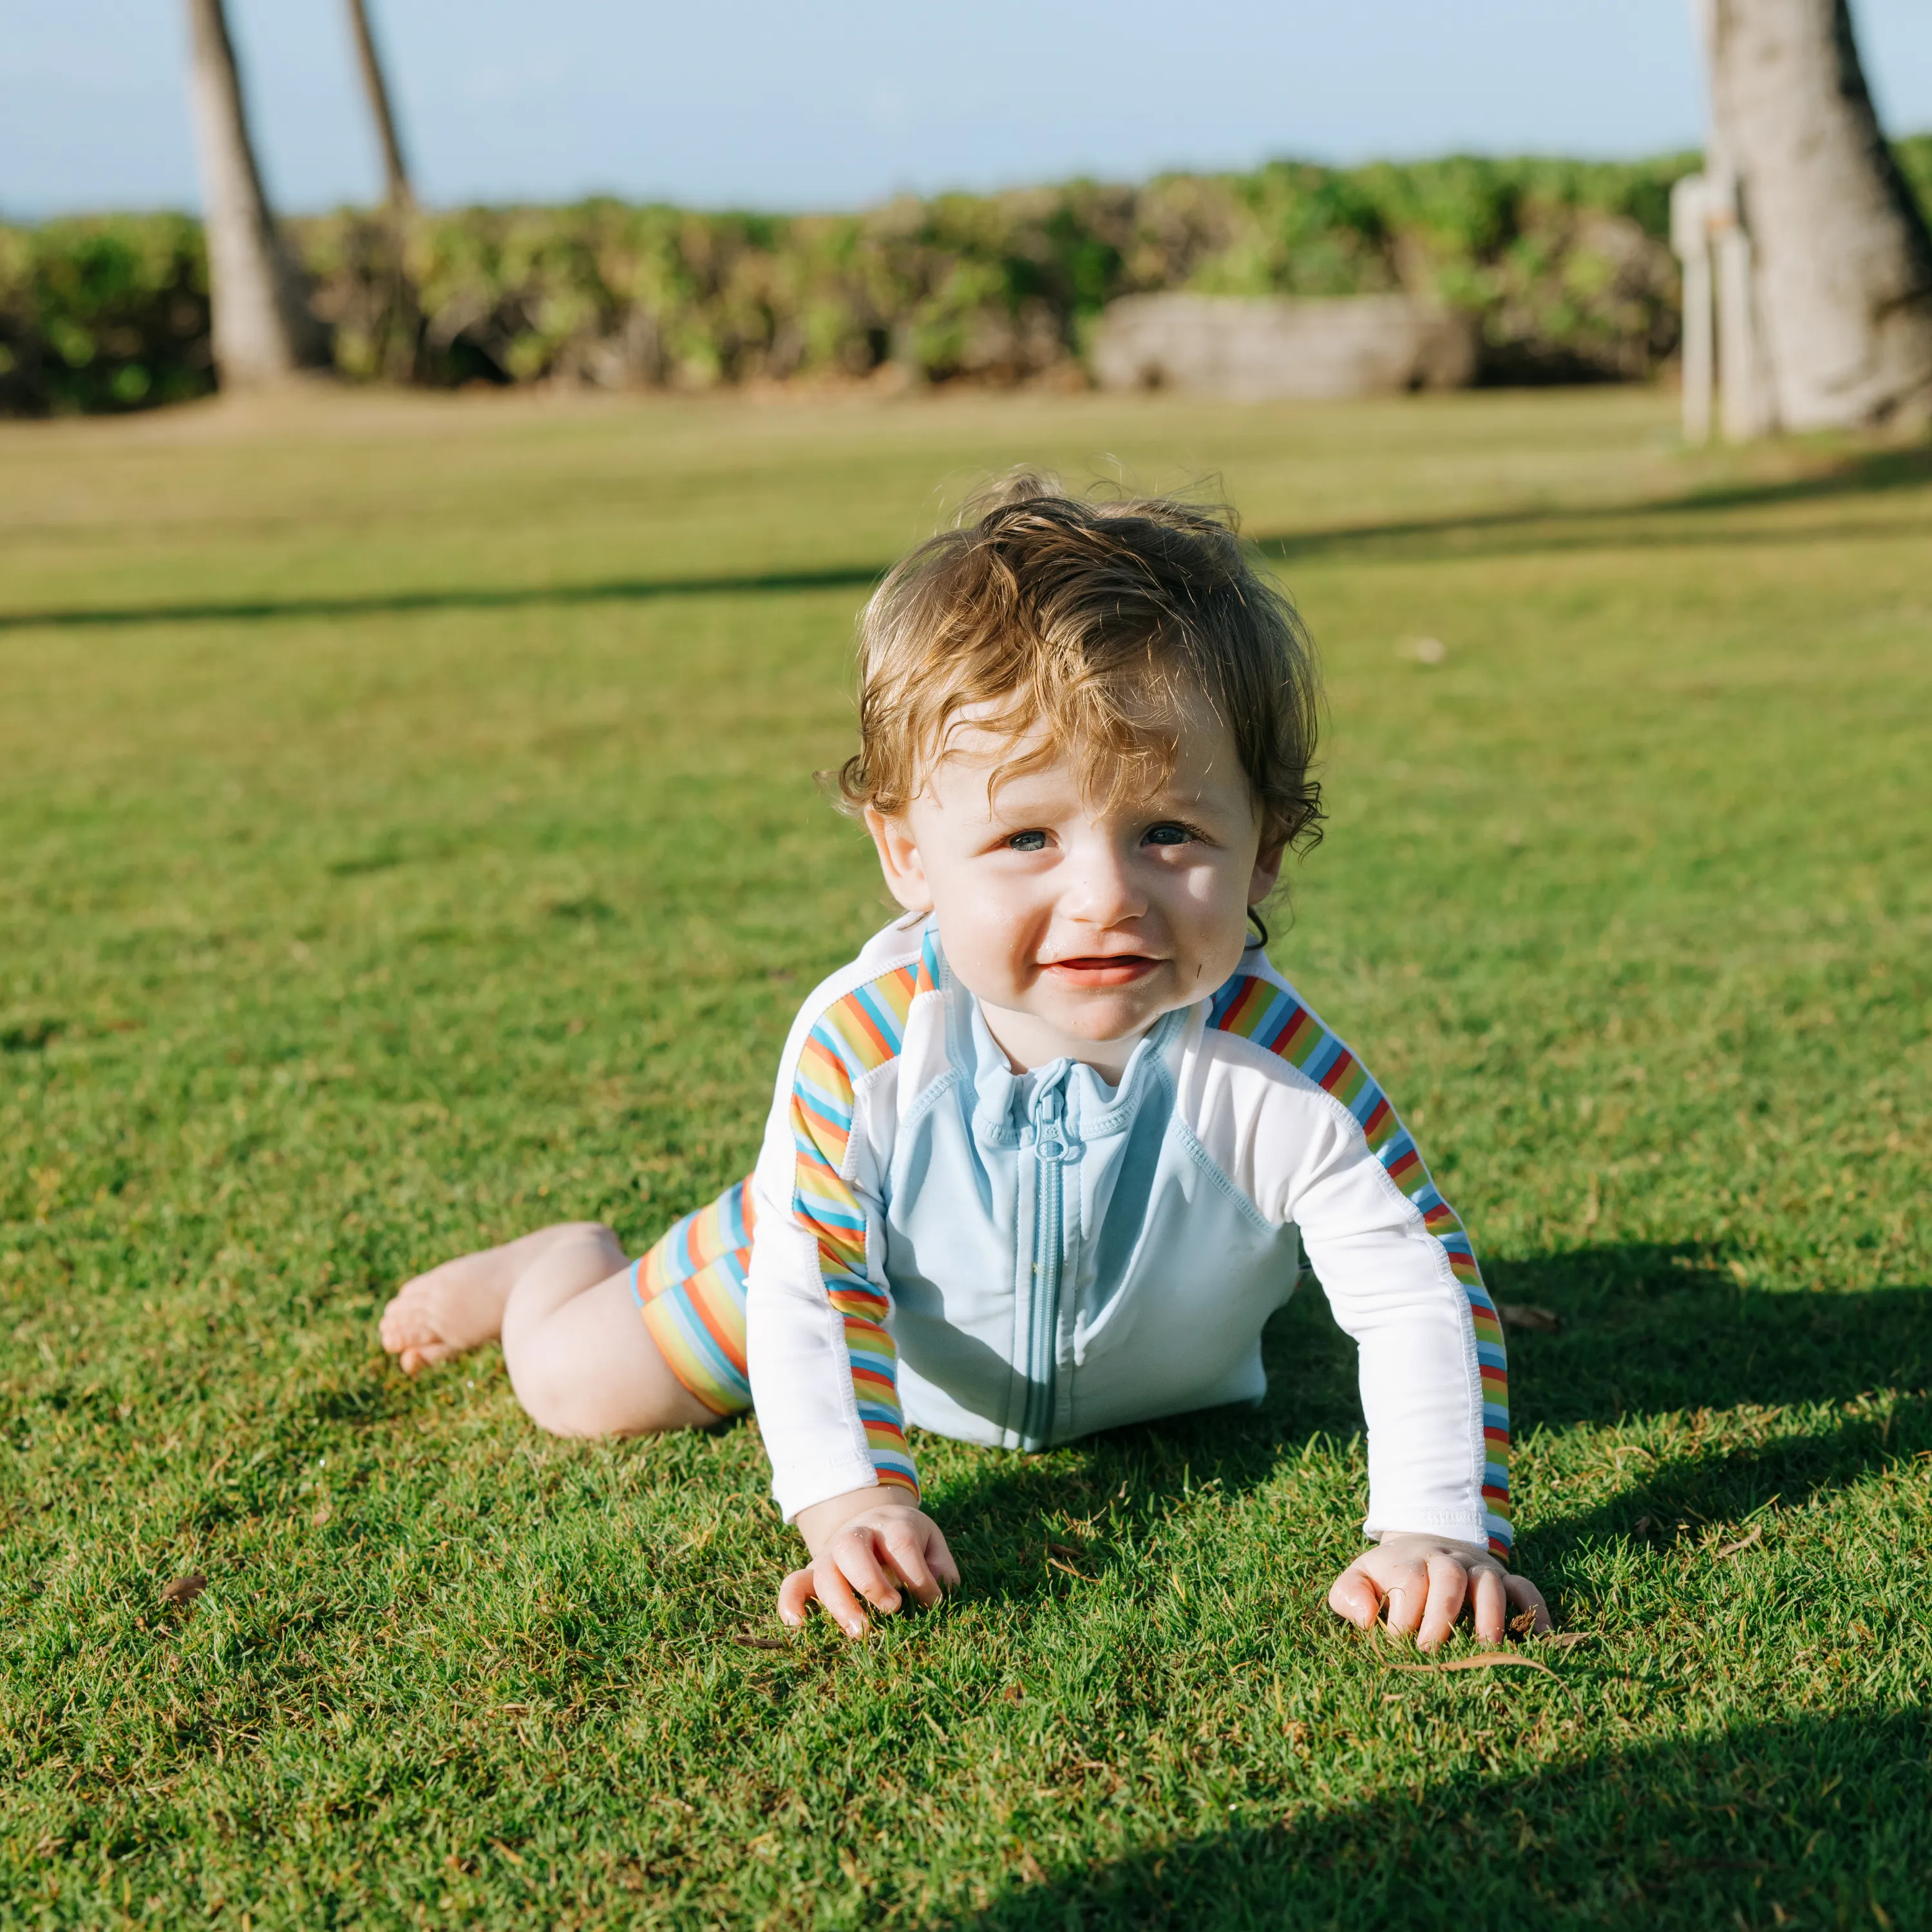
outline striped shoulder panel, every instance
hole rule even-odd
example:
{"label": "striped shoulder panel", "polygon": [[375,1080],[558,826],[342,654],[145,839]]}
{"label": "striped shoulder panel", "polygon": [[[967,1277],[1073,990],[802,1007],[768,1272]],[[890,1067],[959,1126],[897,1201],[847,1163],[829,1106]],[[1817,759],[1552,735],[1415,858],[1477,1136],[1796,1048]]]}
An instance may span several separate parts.
{"label": "striped shoulder panel", "polygon": [[1506,1352],[1498,1314],[1482,1280],[1472,1243],[1456,1215],[1436,1187],[1415,1144],[1378,1084],[1352,1053],[1286,989],[1258,975],[1236,974],[1212,996],[1207,1024],[1209,1028],[1242,1036],[1292,1065],[1342,1104],[1360,1125],[1371,1151],[1420,1214],[1428,1232],[1442,1246],[1470,1306],[1482,1386],[1486,1459],[1483,1492],[1490,1546],[1506,1556],[1513,1540],[1508,1483],[1509,1438]]}
{"label": "striped shoulder panel", "polygon": [[887,1296],[866,1274],[867,1232],[865,1209],[843,1176],[858,1081],[899,1054],[913,1000],[938,988],[940,974],[936,934],[927,934],[918,961],[871,978],[828,1006],[810,1030],[799,1057],[789,1107],[795,1152],[794,1212],[814,1240],[827,1297],[843,1320],[854,1398],[879,1480],[918,1492],[916,1469],[906,1442],[897,1384],[896,1352],[886,1324],[890,1309]]}
{"label": "striped shoulder panel", "polygon": [[854,1092],[858,1080],[898,1054],[912,1000],[938,987],[937,934],[927,934],[917,962],[888,970],[848,992],[826,1008],[809,1031],[800,1053],[794,1083],[791,1115],[795,1142],[802,1150],[808,1144],[817,1154],[830,1155],[834,1168],[842,1165],[850,1132]]}

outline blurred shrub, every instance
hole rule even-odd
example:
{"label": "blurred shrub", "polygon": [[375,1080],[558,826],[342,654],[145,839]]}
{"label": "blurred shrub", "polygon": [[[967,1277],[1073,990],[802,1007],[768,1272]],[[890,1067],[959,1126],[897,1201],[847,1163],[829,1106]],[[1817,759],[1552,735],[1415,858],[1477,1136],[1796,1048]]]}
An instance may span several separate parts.
{"label": "blurred shrub", "polygon": [[29,228],[0,226],[0,413],[108,412],[186,399],[214,388],[206,262],[200,224],[182,215],[70,218]]}
{"label": "blurred shrub", "polygon": [[563,209],[474,209],[422,218],[399,248],[376,217],[346,212],[299,228],[344,370],[436,382],[542,379],[696,388],[746,380],[863,376],[886,364],[919,381],[1079,381],[1084,326],[1117,296],[1184,286],[1225,292],[1342,295],[1406,287],[1476,310],[1483,317],[1491,380],[1583,380],[1642,376],[1675,350],[1676,272],[1664,242],[1669,186],[1682,160],[1629,166],[1456,160],[1343,171],[1282,163],[1245,176],[1164,176],[1136,189],[1082,182],[997,194],[898,200],[857,215],[763,218],[595,202]]}
{"label": "blurred shrub", "polygon": [[1932,222],[1932,132],[1893,142],[1893,148],[1909,185],[1913,189],[1921,206],[1926,210],[1928,220]]}
{"label": "blurred shrub", "polygon": [[1285,163],[1216,182],[1233,206],[1226,245],[1194,269],[1189,284],[1209,291],[1322,296],[1404,290],[1474,313],[1483,325],[1480,380],[1515,382],[1642,378],[1675,352],[1678,332],[1677,272],[1667,244],[1670,184],[1697,163],[1684,154],[1632,165],[1472,158],[1338,171]]}
{"label": "blurred shrub", "polygon": [[[1341,170],[1282,162],[1244,176],[1165,176],[1136,188],[1082,182],[992,195],[900,200],[855,215],[773,217],[593,201],[568,208],[473,208],[418,217],[400,233],[379,215],[349,210],[291,224],[344,375],[441,386],[544,380],[694,388],[756,380],[855,379],[891,367],[910,380],[1080,383],[1085,327],[1114,296],[1169,289],[1330,296],[1403,289],[1468,310],[1481,321],[1484,380],[1513,382],[1642,378],[1675,352],[1678,326],[1676,268],[1666,246],[1670,183],[1696,162],[1681,155],[1628,165],[1465,158]],[[198,228],[184,218],[156,215],[0,229],[0,408],[18,413],[124,408],[202,393],[212,386],[205,270]],[[1899,144],[1906,173],[1932,208],[1932,135]]]}

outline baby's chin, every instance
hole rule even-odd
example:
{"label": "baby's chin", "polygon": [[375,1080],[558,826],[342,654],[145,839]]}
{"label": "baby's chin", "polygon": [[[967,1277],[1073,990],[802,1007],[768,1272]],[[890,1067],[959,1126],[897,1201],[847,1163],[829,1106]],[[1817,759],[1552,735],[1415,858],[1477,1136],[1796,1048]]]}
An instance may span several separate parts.
{"label": "baby's chin", "polygon": [[1025,1000],[1024,1009],[1075,1040],[1099,1048],[1135,1040],[1168,1012],[1189,1003],[1186,999],[1143,983],[1130,988],[1071,991],[1056,988]]}

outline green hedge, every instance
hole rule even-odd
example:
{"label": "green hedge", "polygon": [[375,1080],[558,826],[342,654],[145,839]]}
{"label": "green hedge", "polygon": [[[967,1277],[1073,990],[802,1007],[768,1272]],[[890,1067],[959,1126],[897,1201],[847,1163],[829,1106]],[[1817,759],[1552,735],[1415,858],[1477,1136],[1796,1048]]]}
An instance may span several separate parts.
{"label": "green hedge", "polygon": [[105,411],[148,406],[201,395],[213,387],[206,265],[200,224],[184,216],[164,214],[68,219],[29,228],[0,226],[0,412],[13,414]]}
{"label": "green hedge", "polygon": [[[1330,295],[1403,288],[1453,302],[1480,320],[1484,380],[1641,379],[1674,352],[1678,330],[1676,272],[1666,243],[1669,185],[1695,158],[1678,155],[1628,165],[1468,158],[1340,170],[1282,162],[1246,175],[1164,176],[1136,188],[1082,182],[994,195],[904,199],[856,215],[777,217],[592,202],[569,208],[469,209],[420,217],[399,237],[379,217],[352,210],[290,224],[344,374],[434,384],[552,380],[694,388],[744,381],[862,377],[890,364],[916,380],[1080,381],[1085,329],[1116,296],[1166,289]],[[184,217],[112,217],[0,230],[0,410],[37,413],[134,408],[205,392],[212,386],[205,263],[198,226]],[[1932,135],[1900,144],[1906,173],[1932,208]]]}
{"label": "green hedge", "polygon": [[1669,187],[1682,160],[1623,166],[1466,160],[1341,172],[1282,163],[1244,176],[1166,176],[1135,189],[1078,182],[1048,188],[896,202],[857,215],[776,218],[596,202],[570,208],[473,209],[421,220],[397,253],[380,221],[352,212],[298,225],[302,247],[346,370],[446,382],[480,375],[515,382],[549,377],[700,388],[721,382],[866,374],[888,362],[925,381],[1078,379],[1084,327],[1116,296],[1167,289],[1342,294],[1406,286],[1430,290],[1481,314],[1492,377],[1641,376],[1675,347],[1676,272],[1664,241]]}

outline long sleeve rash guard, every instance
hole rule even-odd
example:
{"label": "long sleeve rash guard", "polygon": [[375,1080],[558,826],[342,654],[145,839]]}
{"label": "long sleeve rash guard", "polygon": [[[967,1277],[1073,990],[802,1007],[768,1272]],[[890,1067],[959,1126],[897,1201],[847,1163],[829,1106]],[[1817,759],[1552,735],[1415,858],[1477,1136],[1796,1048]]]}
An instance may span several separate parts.
{"label": "long sleeve rash guard", "polygon": [[747,1352],[752,1394],[786,1520],[820,1500],[879,1484],[919,1492],[908,1424],[963,1440],[1030,1450],[1133,1421],[1262,1396],[1262,1328],[1291,1294],[1306,1254],[1341,1327],[1356,1340],[1369,1444],[1369,1534],[1413,1530],[1509,1550],[1506,1366],[1501,1328],[1468,1239],[1380,1088],[1256,950],[1211,997],[1162,1018],[1138,1043],[1117,1088],[1070,1060],[1014,1074],[970,993],[950,973],[932,922],[891,926],[807,999],[789,1040],[754,1181],[757,1214],[747,1294]]}

